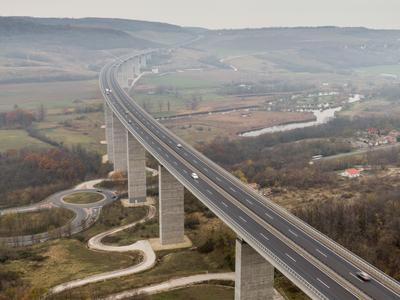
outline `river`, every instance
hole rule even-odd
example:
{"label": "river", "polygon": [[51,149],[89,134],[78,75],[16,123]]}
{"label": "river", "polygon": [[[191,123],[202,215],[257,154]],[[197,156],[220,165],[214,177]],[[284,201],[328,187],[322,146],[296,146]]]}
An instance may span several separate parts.
{"label": "river", "polygon": [[343,107],[336,107],[320,111],[321,110],[311,110],[311,111],[317,119],[313,121],[299,122],[287,124],[273,126],[241,133],[240,136],[247,137],[255,137],[266,133],[270,133],[286,131],[295,129],[309,127],[324,124],[335,118],[335,113],[341,110]]}

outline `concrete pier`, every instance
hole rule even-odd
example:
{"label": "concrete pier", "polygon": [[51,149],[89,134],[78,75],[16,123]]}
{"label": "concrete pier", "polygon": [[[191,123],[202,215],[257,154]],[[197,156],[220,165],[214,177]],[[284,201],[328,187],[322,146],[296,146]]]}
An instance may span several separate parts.
{"label": "concrete pier", "polygon": [[261,299],[266,300],[273,300],[274,292],[273,286],[274,278],[274,267],[250,246],[244,241],[238,238],[236,241],[235,275],[235,300],[257,300]]}
{"label": "concrete pier", "polygon": [[160,234],[160,241],[162,245],[181,243],[184,241],[184,186],[176,180],[174,176],[169,173],[163,166],[159,166],[159,212]]}
{"label": "concrete pier", "polygon": [[142,68],[146,68],[147,66],[147,59],[146,55],[141,55],[140,58],[140,64]]}
{"label": "concrete pier", "polygon": [[104,105],[105,121],[105,135],[107,143],[107,149],[108,161],[112,163],[113,161],[113,131],[112,127],[113,119],[113,114],[111,109],[107,103],[105,101]]}
{"label": "concrete pier", "polygon": [[113,113],[112,121],[112,125],[113,131],[112,130],[113,140],[113,155],[114,167],[114,171],[124,172],[127,171],[127,145],[126,130],[123,124],[119,120]]}
{"label": "concrete pier", "polygon": [[128,170],[128,197],[130,203],[139,203],[146,202],[146,164],[145,166],[146,159],[146,155],[145,150],[141,144],[132,135],[128,130],[126,130],[127,146],[127,150],[128,158],[127,156]]}
{"label": "concrete pier", "polygon": [[134,74],[135,76],[139,76],[141,72],[140,61],[141,60],[137,57],[135,57],[134,60]]}

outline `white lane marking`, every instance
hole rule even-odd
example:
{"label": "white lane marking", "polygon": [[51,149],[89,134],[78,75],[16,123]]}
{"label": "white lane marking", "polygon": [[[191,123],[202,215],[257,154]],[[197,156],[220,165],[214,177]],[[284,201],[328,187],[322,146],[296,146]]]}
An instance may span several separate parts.
{"label": "white lane marking", "polygon": [[236,190],[231,187],[230,186],[230,190],[234,192],[235,194],[236,192]]}
{"label": "white lane marking", "polygon": [[209,194],[213,195],[212,190],[211,192],[208,188],[207,191]]}
{"label": "white lane marking", "polygon": [[350,275],[354,277],[361,282],[365,282],[362,280],[354,274],[350,272],[349,273]]}
{"label": "white lane marking", "polygon": [[168,159],[169,157],[169,156],[166,152],[165,154]]}
{"label": "white lane marking", "polygon": [[285,255],[295,262],[297,261],[291,256],[287,253],[285,253]]}
{"label": "white lane marking", "polygon": [[219,177],[215,177],[216,179],[217,180],[221,182],[221,179]]}
{"label": "white lane marking", "polygon": [[228,206],[225,202],[221,201],[221,202],[225,207],[229,207]]}
{"label": "white lane marking", "polygon": [[156,143],[153,141],[150,142],[154,145]]}
{"label": "white lane marking", "polygon": [[173,163],[177,166],[178,165],[176,161],[173,161]]}
{"label": "white lane marking", "polygon": [[187,174],[189,173],[184,169],[183,168],[183,172]]}
{"label": "white lane marking", "polygon": [[198,161],[194,159],[193,161],[196,165],[198,162]]}
{"label": "white lane marking", "polygon": [[289,232],[295,236],[298,237],[298,234],[296,233],[290,229],[289,228]]}
{"label": "white lane marking", "polygon": [[241,216],[239,216],[240,219],[246,223],[247,223],[247,220],[245,219]]}
{"label": "white lane marking", "polygon": [[326,283],[321,280],[322,279],[317,278],[318,281],[328,288],[330,288]]}
{"label": "white lane marking", "polygon": [[209,172],[209,170],[208,169],[204,167],[203,170],[207,172]]}
{"label": "white lane marking", "polygon": [[248,199],[245,200],[251,205],[253,205],[253,202]]}
{"label": "white lane marking", "polygon": [[156,148],[160,151],[161,151],[161,148],[159,147]]}
{"label": "white lane marking", "polygon": [[188,156],[188,154],[186,152],[182,153],[186,156]]}
{"label": "white lane marking", "polygon": [[268,240],[270,239],[262,233],[259,234],[265,239]]}
{"label": "white lane marking", "polygon": [[265,215],[271,219],[274,219],[273,216],[265,212]]}
{"label": "white lane marking", "polygon": [[326,258],[327,258],[327,255],[321,251],[317,248],[316,247],[316,251],[322,255]]}

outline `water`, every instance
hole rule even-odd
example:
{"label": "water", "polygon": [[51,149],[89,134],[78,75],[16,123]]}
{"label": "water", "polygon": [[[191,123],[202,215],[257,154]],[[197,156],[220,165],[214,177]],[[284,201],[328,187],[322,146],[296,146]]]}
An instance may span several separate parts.
{"label": "water", "polygon": [[255,137],[266,133],[270,133],[286,131],[300,128],[304,128],[323,124],[327,123],[335,118],[335,113],[341,110],[343,107],[338,107],[334,108],[330,108],[322,111],[318,110],[311,110],[317,120],[306,122],[298,122],[289,124],[279,125],[274,126],[256,130],[250,131],[240,134],[240,136],[247,137]]}

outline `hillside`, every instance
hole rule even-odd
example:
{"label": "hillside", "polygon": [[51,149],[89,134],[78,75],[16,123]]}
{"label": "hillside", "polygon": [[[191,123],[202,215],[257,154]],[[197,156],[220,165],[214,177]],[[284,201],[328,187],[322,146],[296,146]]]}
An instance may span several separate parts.
{"label": "hillside", "polygon": [[316,27],[300,27],[298,28],[273,28],[209,31],[204,33],[205,38],[194,45],[198,48],[218,53],[220,57],[251,54],[255,53],[261,57],[284,69],[291,71],[305,71],[320,72],[378,65],[395,64],[400,63],[400,30],[374,30],[362,28]]}
{"label": "hillside", "polygon": [[0,83],[15,83],[84,80],[96,78],[101,67],[107,60],[135,49],[155,48],[164,47],[193,39],[195,35],[188,30],[178,26],[160,23],[130,20],[93,18],[77,19],[70,19],[19,17],[0,17]]}

